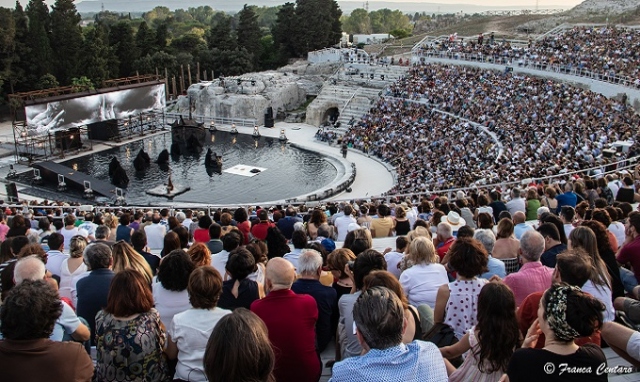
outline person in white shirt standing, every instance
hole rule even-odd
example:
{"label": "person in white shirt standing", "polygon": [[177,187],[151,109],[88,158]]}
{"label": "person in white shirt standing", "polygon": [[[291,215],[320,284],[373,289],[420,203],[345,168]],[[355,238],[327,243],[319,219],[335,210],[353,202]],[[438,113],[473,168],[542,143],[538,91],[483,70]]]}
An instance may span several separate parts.
{"label": "person in white shirt standing", "polygon": [[346,204],[343,210],[344,215],[336,218],[334,224],[337,231],[337,241],[344,241],[348,232],[349,225],[353,223],[357,223],[356,219],[353,216],[353,209],[350,204]]}

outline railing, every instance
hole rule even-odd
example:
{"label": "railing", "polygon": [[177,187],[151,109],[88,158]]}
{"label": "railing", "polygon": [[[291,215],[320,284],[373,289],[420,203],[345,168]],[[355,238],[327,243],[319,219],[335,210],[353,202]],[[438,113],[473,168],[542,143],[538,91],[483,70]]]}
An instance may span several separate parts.
{"label": "railing", "polygon": [[[213,121],[218,125],[230,125],[234,124],[238,126],[247,127],[252,127],[257,124],[257,120],[255,119],[228,118],[222,117],[215,117],[199,115],[192,115],[192,118],[197,121],[202,122],[206,124]],[[188,117],[188,114],[180,113],[165,113],[165,117],[167,120],[174,118],[178,120],[181,116],[184,118]],[[170,123],[169,121],[166,123]]]}
{"label": "railing", "polygon": [[447,52],[430,50],[414,54],[418,59],[422,57],[454,60],[470,62],[476,62],[501,65],[514,66],[542,71],[561,73],[579,77],[589,78],[595,80],[637,89],[640,88],[640,79],[634,79],[630,77],[604,72],[600,73],[574,67],[570,65],[550,64],[519,57],[511,57],[499,55],[484,55],[480,53],[467,53]]}

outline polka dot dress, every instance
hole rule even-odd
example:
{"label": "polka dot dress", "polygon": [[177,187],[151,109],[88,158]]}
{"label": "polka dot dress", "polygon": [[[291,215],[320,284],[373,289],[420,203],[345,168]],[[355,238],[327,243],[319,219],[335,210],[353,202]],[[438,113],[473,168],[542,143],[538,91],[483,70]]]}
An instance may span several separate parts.
{"label": "polka dot dress", "polygon": [[472,280],[457,280],[448,284],[450,291],[450,296],[446,306],[445,323],[451,326],[458,340],[472,327],[476,325],[477,321],[477,301],[481,288],[488,282],[486,279],[476,278]]}

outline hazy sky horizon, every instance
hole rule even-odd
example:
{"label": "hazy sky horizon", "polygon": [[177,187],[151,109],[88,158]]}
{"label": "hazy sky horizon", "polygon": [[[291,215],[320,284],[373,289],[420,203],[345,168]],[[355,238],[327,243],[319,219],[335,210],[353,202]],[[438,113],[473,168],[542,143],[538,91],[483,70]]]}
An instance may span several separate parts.
{"label": "hazy sky horizon", "polygon": [[[535,8],[536,4],[536,0],[425,0],[368,0],[371,8],[372,3],[380,2],[395,3],[423,3],[456,4],[465,4],[487,6],[499,6],[512,7],[517,6]],[[552,6],[562,6],[562,8],[570,8],[584,1],[585,0],[538,0],[538,7],[542,8]],[[0,0],[0,6],[10,8],[14,8],[15,4],[15,0]],[[338,0],[338,2],[360,3],[364,4],[365,0]],[[19,0],[24,8],[29,0]],[[46,0],[47,4],[52,5],[56,0]],[[110,0],[102,0],[107,8]],[[189,7],[188,0],[184,2],[185,8]],[[252,0],[245,0],[244,3],[251,4]],[[292,0],[281,0],[282,4]],[[83,0],[75,0],[76,5]]]}

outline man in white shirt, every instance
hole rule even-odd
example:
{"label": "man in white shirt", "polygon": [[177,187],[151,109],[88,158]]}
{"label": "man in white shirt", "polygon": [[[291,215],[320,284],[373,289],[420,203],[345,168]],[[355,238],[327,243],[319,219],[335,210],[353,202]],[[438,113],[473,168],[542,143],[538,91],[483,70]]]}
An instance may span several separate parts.
{"label": "man in white shirt", "polygon": [[232,230],[223,237],[223,250],[220,252],[211,256],[211,264],[220,274],[223,280],[225,280],[226,268],[226,264],[228,260],[230,253],[241,245],[243,239],[239,231]]}
{"label": "man in white shirt", "polygon": [[337,217],[335,220],[334,225],[337,231],[337,241],[344,241],[348,232],[349,225],[353,223],[357,223],[356,219],[352,216],[353,212],[351,205],[347,204],[343,210],[343,216]]}
{"label": "man in white shirt", "polygon": [[54,275],[60,276],[61,272],[61,266],[64,260],[69,258],[69,255],[63,253],[64,245],[64,238],[61,234],[57,233],[52,233],[49,237],[48,241],[48,245],[50,249],[47,253],[47,258],[46,269],[50,271]]}
{"label": "man in white shirt", "polygon": [[612,192],[614,200],[616,198],[618,191],[620,187],[620,181],[618,180],[616,175],[608,174],[606,177],[607,183],[608,181],[607,185]]}
{"label": "man in white shirt", "polygon": [[559,216],[563,224],[566,236],[568,238],[571,232],[574,228],[573,223],[575,216],[575,209],[570,206],[562,206]]}
{"label": "man in white shirt", "polygon": [[283,258],[288,261],[292,263],[297,273],[298,269],[298,260],[303,250],[307,245],[307,237],[305,231],[294,231],[292,235],[291,241],[294,247],[294,248],[291,252],[284,255]]}
{"label": "man in white shirt", "polygon": [[387,263],[387,271],[391,273],[399,279],[401,272],[398,266],[404,257],[404,254],[408,241],[405,236],[400,236],[396,238],[396,250],[387,252],[384,256]]}
{"label": "man in white shirt", "polygon": [[526,204],[524,199],[520,197],[521,193],[521,190],[517,188],[513,188],[511,192],[511,200],[506,203],[506,207],[511,215],[514,216],[516,212],[520,211],[526,214]]}
{"label": "man in white shirt", "polygon": [[145,233],[147,237],[147,243],[149,248],[153,250],[161,250],[164,246],[164,237],[166,234],[166,227],[160,224],[161,220],[160,214],[154,213],[152,217],[152,224],[144,227]]}
{"label": "man in white shirt", "polygon": [[93,222],[94,217],[93,213],[90,212],[84,215],[84,223],[80,224],[77,229],[82,229],[86,231],[87,233],[87,240],[90,242],[94,240],[95,240],[95,231],[98,226],[99,225]]}

